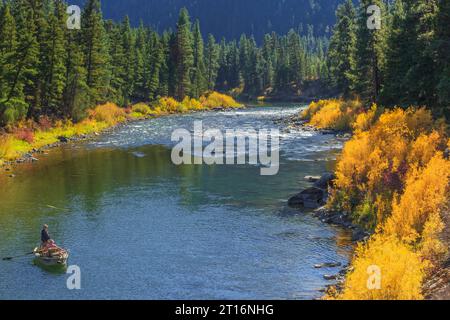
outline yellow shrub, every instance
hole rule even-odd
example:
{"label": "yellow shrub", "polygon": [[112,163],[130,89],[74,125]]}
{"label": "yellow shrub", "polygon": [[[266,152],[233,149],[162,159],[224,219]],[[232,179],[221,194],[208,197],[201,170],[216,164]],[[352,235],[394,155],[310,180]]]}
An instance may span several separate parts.
{"label": "yellow shrub", "polygon": [[357,116],[356,119],[352,125],[352,128],[355,134],[358,134],[368,130],[374,123],[376,121],[376,117],[378,108],[376,104],[373,104],[370,110],[362,113]]}
{"label": "yellow shrub", "polygon": [[327,104],[311,117],[310,124],[319,128],[335,128],[339,125],[336,124],[343,118],[344,114],[340,108],[340,102],[332,103]]}
{"label": "yellow shrub", "polygon": [[445,227],[444,223],[439,212],[432,212],[430,215],[423,228],[422,235],[422,239],[418,247],[418,251],[423,259],[425,259],[436,265],[443,260],[443,259],[448,252],[448,248],[440,239],[441,234]]}
{"label": "yellow shrub", "polygon": [[422,134],[412,143],[411,148],[407,157],[407,160],[410,166],[421,167],[425,166],[439,150],[443,150],[445,146],[445,140],[438,132],[434,131],[429,134]]}
{"label": "yellow shrub", "polygon": [[357,249],[352,265],[354,269],[347,277],[343,292],[336,298],[344,300],[414,300],[423,299],[421,292],[421,288],[428,265],[422,262],[420,255],[416,253],[409,247],[394,237],[381,234],[376,234],[365,244],[360,244]]}
{"label": "yellow shrub", "polygon": [[[423,169],[413,168],[408,176],[405,190],[399,201],[394,201],[392,215],[388,220],[385,227],[385,231],[389,234],[395,235],[404,241],[414,245],[423,238],[425,228],[427,228],[427,234],[432,235],[438,233],[441,225],[437,219],[444,208],[448,197],[450,178],[450,161],[444,159],[442,153],[437,153],[429,162],[427,166]],[[427,251],[430,251],[429,242]],[[437,230],[432,230],[433,225]]]}
{"label": "yellow shrub", "polygon": [[[429,122],[431,116],[430,112],[423,109],[410,109],[406,110],[396,109],[383,113],[374,124],[366,125],[374,115],[376,110],[372,109],[367,116],[359,115],[352,127],[360,129],[345,146],[336,168],[337,179],[336,184],[337,190],[332,198],[332,205],[351,211],[359,218],[357,208],[361,207],[362,202],[369,198],[374,207],[372,211],[377,214],[369,221],[372,228],[377,223],[383,222],[390,213],[394,193],[401,193],[406,182],[407,174],[410,168],[425,165],[436,152],[443,149],[445,145],[445,139],[435,131],[431,132],[432,128]],[[368,126],[368,131],[362,130]]]}
{"label": "yellow shrub", "polygon": [[200,101],[203,107],[207,109],[222,108],[220,107],[227,108],[235,108],[242,107],[242,105],[237,102],[230,96],[216,92],[214,91],[205,96],[200,97]]}
{"label": "yellow shrub", "polygon": [[[343,293],[335,293],[339,299],[422,299],[421,286],[432,266],[443,257],[447,250],[439,237],[444,227],[441,215],[447,210],[450,179],[450,161],[443,158],[443,152],[449,143],[444,127],[439,121],[433,122],[431,112],[423,108],[395,109],[379,114],[378,108],[374,104],[370,110],[359,114],[351,125],[355,133],[352,139],[346,143],[336,167],[336,180],[329,206],[351,212],[354,221],[370,229],[379,231],[366,243],[359,246],[352,264],[354,271],[348,275]],[[337,124],[341,125],[346,114],[352,116],[351,108],[344,109],[341,104],[337,112],[338,101],[332,100],[328,103],[322,102],[313,104],[309,111],[305,112],[305,116],[311,116],[311,123],[320,127],[330,127]],[[373,265],[378,266],[382,273],[382,286],[380,290],[371,290],[367,288],[368,268]]]}
{"label": "yellow shrub", "polygon": [[304,120],[311,120],[312,116],[315,114],[327,104],[336,102],[337,104],[337,100],[320,100],[318,101],[314,101],[311,103],[309,105],[306,109],[302,111],[301,116]]}
{"label": "yellow shrub", "polygon": [[193,98],[185,97],[181,104],[185,110],[194,110],[192,111],[200,110],[204,109],[200,101]]}
{"label": "yellow shrub", "polygon": [[145,116],[148,115],[152,114],[152,112],[151,108],[147,105],[143,103],[139,103],[137,104],[136,104],[131,107],[131,111],[134,113],[137,113]]}
{"label": "yellow shrub", "polygon": [[156,104],[156,108],[157,108],[163,112],[171,113],[175,113],[179,111],[181,104],[173,98],[169,97],[162,97],[158,102],[157,106]]}
{"label": "yellow shrub", "polygon": [[0,159],[10,160],[15,158],[16,154],[15,149],[14,151],[12,140],[14,139],[9,135],[4,134],[6,135],[0,135]]}
{"label": "yellow shrub", "polygon": [[104,122],[111,126],[122,122],[126,119],[126,115],[125,110],[112,103],[105,103],[107,104],[97,106],[96,108],[90,111],[90,118],[94,119],[100,122]]}
{"label": "yellow shrub", "polygon": [[350,101],[337,100],[334,99],[330,100],[320,100],[320,101],[311,103],[309,107],[302,113],[302,117],[307,120],[310,120],[310,124],[319,128],[325,129],[344,130],[349,130],[357,115],[362,109],[362,105],[358,100]]}

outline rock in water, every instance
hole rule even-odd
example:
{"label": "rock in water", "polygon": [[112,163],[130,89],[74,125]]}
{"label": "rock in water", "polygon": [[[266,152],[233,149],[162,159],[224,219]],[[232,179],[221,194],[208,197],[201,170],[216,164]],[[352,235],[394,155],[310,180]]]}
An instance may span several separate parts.
{"label": "rock in water", "polygon": [[334,181],[336,178],[335,174],[330,172],[322,175],[322,176],[314,185],[314,187],[324,190],[328,190],[329,185],[330,186],[333,186]]}
{"label": "rock in water", "polygon": [[314,265],[314,268],[318,269],[325,268],[334,268],[342,266],[342,264],[338,262],[337,263],[331,262],[327,263],[318,264]]}
{"label": "rock in water", "polygon": [[68,141],[69,141],[67,137],[61,136],[60,136],[56,138],[60,141],[58,142],[64,143],[68,143]]}
{"label": "rock in water", "polygon": [[303,207],[309,209],[316,209],[320,207],[325,204],[326,193],[324,190],[314,187],[305,190],[289,199],[288,205],[292,207]]}

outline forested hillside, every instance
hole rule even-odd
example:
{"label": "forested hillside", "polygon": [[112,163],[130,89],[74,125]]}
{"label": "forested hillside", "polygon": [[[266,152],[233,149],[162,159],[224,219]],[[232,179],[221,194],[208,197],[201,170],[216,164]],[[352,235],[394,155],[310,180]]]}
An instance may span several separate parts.
{"label": "forested hillside", "polygon": [[[347,98],[353,95],[360,97],[366,102],[376,102],[388,107],[397,106],[407,107],[413,105],[431,107],[436,115],[446,115],[449,119],[450,95],[450,0],[397,0],[393,1],[371,0],[362,0],[355,6],[352,0],[346,0],[337,10],[337,22],[331,38],[328,63],[330,68],[332,81]],[[367,26],[368,15],[367,8],[374,4],[381,8],[381,29],[369,30]]]}
{"label": "forested hillside", "polygon": [[[132,25],[138,26],[140,20],[159,31],[174,27],[177,21],[178,14],[181,8],[186,7],[194,19],[199,19],[202,23],[202,27],[205,32],[213,34],[218,39],[225,37],[229,40],[238,38],[242,33],[253,34],[258,41],[262,40],[265,34],[274,31],[278,33],[287,33],[291,28],[296,30],[301,29],[306,30],[308,25],[312,25],[319,35],[323,35],[327,32],[328,26],[332,26],[335,20],[334,12],[340,0],[285,0],[279,1],[267,0],[150,0],[108,0],[101,3],[105,18],[121,21],[125,14],[129,14]],[[83,4],[86,0],[73,0],[70,4]]]}
{"label": "forested hillside", "polygon": [[67,29],[66,2],[59,0],[12,0],[0,7],[0,124],[5,125],[14,123],[25,118],[37,119],[41,115],[79,119],[84,117],[88,108],[104,102],[114,102],[122,106],[141,101],[155,101],[160,97],[169,96],[182,100],[187,96],[197,98],[208,90],[216,89],[254,97],[264,94],[265,90],[280,91],[301,85],[304,80],[312,80],[327,76],[326,55],[327,39],[314,37],[312,29],[301,35],[292,29],[285,37],[272,33],[264,37],[263,45],[259,46],[253,37],[244,34],[238,40],[217,42],[213,35],[203,36],[199,20],[192,22],[188,11],[182,8],[174,31],[157,32],[143,25],[133,29],[127,16],[119,23],[103,19],[99,0],[89,0],[84,8],[81,20],[81,29]]}

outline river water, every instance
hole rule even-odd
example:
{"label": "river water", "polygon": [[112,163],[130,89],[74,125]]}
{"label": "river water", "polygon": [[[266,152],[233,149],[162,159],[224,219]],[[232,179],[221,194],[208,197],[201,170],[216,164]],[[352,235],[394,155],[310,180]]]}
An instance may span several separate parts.
{"label": "river water", "polygon": [[333,273],[337,269],[314,269],[314,264],[328,262],[347,263],[351,249],[347,233],[320,222],[309,214],[287,208],[287,198],[309,185],[302,180],[305,175],[318,175],[331,169],[342,145],[334,136],[299,130],[293,132],[281,126],[280,171],[276,176],[260,176],[260,167],[251,165],[176,166],[171,163],[171,133],[176,128],[185,128],[192,131],[194,120],[203,120],[203,127],[221,129],[278,128],[274,120],[300,112],[301,105],[273,105],[264,107],[253,107],[243,110],[176,115],[131,123],[90,141],[53,149],[35,164],[26,164],[15,169],[16,178],[8,178],[6,172],[0,172],[0,255],[4,257],[29,252],[39,241],[41,224],[49,223],[51,236],[62,246],[70,249],[69,265],[79,266],[81,273],[81,290],[68,290],[66,283],[70,275],[60,272],[51,272],[34,265],[31,256],[0,262],[0,299],[313,299],[321,296],[319,290],[327,284],[322,275]]}

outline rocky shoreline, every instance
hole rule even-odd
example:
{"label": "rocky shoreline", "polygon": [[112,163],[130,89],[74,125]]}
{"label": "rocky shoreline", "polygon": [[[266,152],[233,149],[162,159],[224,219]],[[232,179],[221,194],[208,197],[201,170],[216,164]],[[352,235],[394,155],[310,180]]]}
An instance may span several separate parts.
{"label": "rocky shoreline", "polygon": [[[329,192],[319,188],[320,183],[335,175],[326,172],[320,179],[315,182],[314,187],[306,189],[300,193],[290,198],[288,204],[290,207],[301,210],[305,213],[309,213],[324,223],[342,228],[351,232],[352,236],[351,240],[355,244],[366,241],[370,238],[371,234],[359,226],[353,223],[348,213],[331,210],[325,205],[315,209],[311,212],[309,207],[315,202],[307,202],[306,206],[300,202],[304,199],[311,196],[310,190],[320,190],[325,198],[321,200],[325,203]],[[343,288],[347,274],[352,271],[351,265],[345,265],[343,266],[339,263],[328,262],[313,266],[317,269],[326,268],[339,268],[337,273],[330,274],[326,274],[322,277],[326,280],[334,282],[328,285],[324,288],[319,291],[326,294],[331,287],[340,292]],[[311,182],[317,178],[308,176],[304,179]],[[312,193],[315,196],[320,193]]]}
{"label": "rocky shoreline", "polygon": [[[307,176],[303,178],[313,185],[288,199],[288,206],[298,210],[302,212],[311,214],[323,223],[339,227],[352,232],[352,240],[355,244],[368,240],[371,234],[359,226],[353,223],[348,212],[333,211],[326,206],[330,192],[334,185],[335,173],[327,172],[320,176]],[[300,129],[304,131],[312,131],[327,135],[327,134],[334,135],[339,139],[346,141],[353,137],[350,133],[341,131],[329,130],[323,130],[309,125],[297,115],[284,119],[276,119],[275,123],[282,125],[289,130]],[[324,279],[328,281],[334,282],[319,291],[325,294],[332,287],[338,291],[342,290],[347,275],[353,268],[349,265],[342,266],[338,263],[327,262],[322,264],[315,265],[314,268],[339,268],[337,273],[334,274],[324,275]]]}
{"label": "rocky shoreline", "polygon": [[[305,180],[309,182],[314,183],[312,187],[304,190],[289,199],[288,206],[299,209],[303,212],[312,212],[312,215],[324,223],[343,228],[352,232],[352,240],[355,244],[366,241],[370,238],[371,234],[359,226],[354,224],[347,212],[340,212],[329,209],[326,205],[328,198],[329,192],[333,187],[334,173],[325,173],[320,177],[310,176],[306,176]],[[423,288],[424,295],[426,300],[446,300],[450,299],[450,251],[441,266],[438,266],[432,277],[431,277],[424,283]],[[333,130],[324,130],[308,125],[306,121],[301,119],[297,114],[286,119],[276,119],[275,123],[283,125],[289,130],[298,129],[305,131],[312,131],[324,134],[331,134],[344,141],[351,139],[352,134],[348,132],[337,131]],[[342,292],[347,274],[352,271],[352,267],[348,265],[342,267],[338,264],[330,263],[313,266],[316,268],[333,268],[341,267],[337,274],[325,275],[323,279],[334,282],[319,291],[326,294],[331,287],[334,292]],[[444,243],[450,248],[450,213],[448,210],[444,215],[443,219],[446,227],[441,237]]]}

